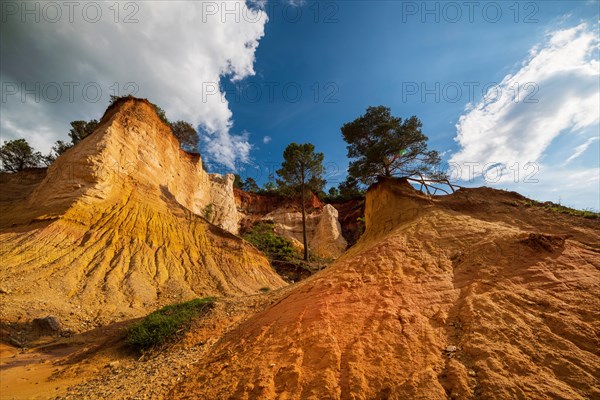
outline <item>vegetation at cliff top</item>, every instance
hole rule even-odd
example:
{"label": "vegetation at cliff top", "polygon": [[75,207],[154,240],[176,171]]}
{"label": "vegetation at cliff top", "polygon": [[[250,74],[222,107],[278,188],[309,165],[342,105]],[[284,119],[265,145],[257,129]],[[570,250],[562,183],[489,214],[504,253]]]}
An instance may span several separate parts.
{"label": "vegetation at cliff top", "polygon": [[174,135],[178,140],[182,149],[187,152],[192,153],[198,153],[198,147],[200,140],[198,133],[194,127],[188,122],[181,120],[174,122],[169,124]]}
{"label": "vegetation at cliff top", "polygon": [[300,259],[298,253],[289,239],[276,235],[274,231],[274,222],[265,221],[254,225],[250,231],[243,235],[244,239],[251,243],[265,254],[271,261],[288,262],[294,263]]}
{"label": "vegetation at cliff top", "polygon": [[538,202],[534,200],[523,201],[524,205],[529,207],[534,206],[540,207],[546,210],[558,213],[572,215],[590,219],[600,219],[600,213],[589,210],[580,210],[571,208],[560,204],[556,204],[551,202]]}
{"label": "vegetation at cliff top", "polygon": [[[173,134],[178,140],[182,149],[187,152],[190,153],[198,154],[198,146],[200,142],[200,138],[198,133],[191,123],[183,120],[172,122],[167,118],[166,113],[161,107],[153,103],[152,103],[158,116],[165,124],[169,126]],[[110,100],[110,105],[114,104],[118,99],[129,96],[117,96],[111,95]]]}
{"label": "vegetation at cliff top", "polygon": [[415,116],[405,119],[393,116],[388,106],[367,107],[365,114],[342,126],[341,131],[344,139],[347,143],[348,158],[351,159],[348,170],[349,176],[366,185],[373,184],[378,176],[412,176],[424,174],[437,178],[443,178],[437,169],[441,161],[438,151],[429,150],[427,146],[428,137],[422,132],[422,122]]}
{"label": "vegetation at cliff top", "polygon": [[[269,181],[261,188],[253,177],[242,179],[240,175],[235,175],[234,187],[249,192],[266,195],[294,196],[301,192],[302,184],[322,200],[328,202],[342,202],[364,196],[367,187],[380,176],[411,176],[424,174],[434,179],[444,179],[443,175],[437,170],[441,160],[438,152],[427,148],[427,136],[423,135],[421,121],[415,116],[405,119],[393,116],[388,106],[367,107],[365,114],[341,126],[342,136],[347,143],[348,157],[350,161],[347,178],[336,187],[331,187],[327,193],[323,190],[326,183],[324,178],[323,153],[314,153],[314,145],[291,143],[284,152],[284,162],[276,174],[282,179],[275,179],[275,174],[269,175]],[[88,121],[72,121],[69,133],[70,143],[60,140],[56,141],[49,154],[43,155],[30,146],[26,139],[7,140],[0,148],[1,170],[5,172],[18,172],[24,169],[48,166],[59,156],[97,129],[99,123],[96,119]],[[200,141],[198,133],[191,124],[185,121],[170,122],[162,108],[153,104],[160,119],[170,126],[182,149],[188,152],[196,153]],[[531,205],[541,205],[549,211],[591,218],[600,218],[600,213],[588,210],[579,210],[550,202],[542,203],[532,201]],[[111,105],[121,97],[111,96]]]}
{"label": "vegetation at cliff top", "polygon": [[126,341],[128,345],[138,351],[142,351],[163,343],[175,336],[180,330],[188,328],[194,318],[204,314],[214,306],[214,298],[208,296],[207,298],[197,299],[182,303],[169,305],[151,313],[128,329]]}
{"label": "vegetation at cliff top", "polygon": [[[71,140],[70,143],[60,140],[56,141],[49,154],[40,156],[34,167],[38,167],[44,164],[48,166],[66,151],[78,143],[96,130],[100,122],[94,119],[89,121],[77,120],[70,123],[71,127],[68,134]],[[182,149],[189,153],[198,153],[198,147],[200,140],[198,133],[194,127],[188,122],[182,120],[171,122],[167,119],[165,111],[157,105],[153,104],[160,119],[170,127],[173,134],[178,140]],[[110,105],[122,97],[111,95]]]}
{"label": "vegetation at cliff top", "polygon": [[283,155],[284,160],[280,169],[275,172],[282,178],[277,180],[279,187],[286,188],[293,193],[299,193],[301,197],[301,208],[303,233],[304,261],[309,261],[309,253],[306,228],[306,211],[305,202],[309,190],[315,192],[322,191],[325,184],[323,177],[324,171],[323,163],[324,157],[323,153],[315,153],[315,148],[313,144],[307,143],[303,144],[291,143],[285,149]]}
{"label": "vegetation at cliff top", "polygon": [[251,177],[247,177],[244,181],[239,174],[235,174],[237,175],[234,175],[234,187],[247,192],[259,193],[261,190],[255,180]]}
{"label": "vegetation at cliff top", "polygon": [[26,168],[38,167],[42,159],[41,153],[34,150],[25,139],[15,139],[17,140],[5,141],[0,150],[0,159],[2,163],[2,170],[10,172],[19,172]]}

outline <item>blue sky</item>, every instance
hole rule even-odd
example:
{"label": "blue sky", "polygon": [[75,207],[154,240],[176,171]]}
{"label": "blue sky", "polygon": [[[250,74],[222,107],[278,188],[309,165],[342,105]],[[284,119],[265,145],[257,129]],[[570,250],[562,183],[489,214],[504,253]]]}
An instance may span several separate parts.
{"label": "blue sky", "polygon": [[[311,142],[325,155],[330,185],[344,179],[348,162],[339,127],[361,115],[369,105],[387,105],[397,117],[419,116],[431,147],[441,152],[454,181],[467,186],[485,185],[517,191],[538,200],[548,200],[581,208],[600,209],[599,142],[600,74],[598,47],[599,1],[446,2],[263,0],[222,1],[137,1],[115,14],[110,2],[100,2],[100,17],[84,13],[87,1],[69,18],[65,8],[59,16],[51,10],[39,9],[39,18],[23,13],[25,2],[16,2],[17,8],[2,7],[0,74],[3,92],[0,120],[2,140],[24,137],[45,153],[57,139],[66,140],[70,120],[99,118],[108,104],[109,94],[130,94],[147,98],[164,108],[170,120],[185,119],[199,126],[204,137],[201,153],[214,172],[236,171],[266,183],[268,172],[278,168],[284,148],[290,142]],[[77,85],[72,99],[64,88],[74,81]],[[64,89],[58,97],[51,95],[53,83]]]}
{"label": "blue sky", "polygon": [[[280,163],[282,150],[290,141],[313,142],[318,150],[324,152],[329,169],[328,178],[332,183],[343,179],[347,165],[345,144],[341,137],[340,126],[364,113],[367,106],[382,104],[391,107],[394,114],[405,117],[416,115],[422,120],[432,148],[445,152],[444,158],[446,162],[460,148],[454,139],[457,133],[456,125],[467,103],[481,100],[484,85],[501,82],[506,75],[518,71],[532,48],[546,40],[549,33],[588,22],[591,30],[598,15],[598,2],[541,2],[520,4],[518,17],[510,3],[497,3],[504,15],[495,23],[493,8],[473,13],[473,22],[469,22],[468,8],[462,7],[463,17],[456,23],[450,22],[457,16],[448,9],[423,16],[399,2],[385,1],[376,2],[351,1],[328,3],[328,8],[321,6],[320,22],[314,3],[306,2],[302,7],[302,17],[296,22],[274,9],[256,54],[256,75],[237,85],[224,83],[236,128],[251,132],[253,168],[248,168],[246,173],[264,182],[272,165]],[[581,207],[598,208],[598,180],[587,183],[586,199],[577,198],[566,192],[548,190],[545,184],[535,183],[536,178],[552,180],[552,174],[539,174],[534,166],[519,166],[520,174],[515,184],[516,169],[512,163],[511,182],[497,183],[497,187],[516,189],[541,200],[559,201]],[[578,136],[563,132],[544,153],[546,159],[566,159],[571,155],[570,150],[598,134],[597,123]],[[598,141],[595,141],[572,165],[598,169]],[[530,93],[545,90],[538,85],[521,88],[522,96],[540,97]],[[302,88],[302,97],[295,103],[296,87]],[[480,178],[464,185],[486,184]],[[334,21],[322,22],[326,15],[333,16]],[[430,10],[435,10],[435,2],[429,2]],[[287,100],[284,91],[285,85],[289,85]],[[592,30],[598,35],[597,24]]]}

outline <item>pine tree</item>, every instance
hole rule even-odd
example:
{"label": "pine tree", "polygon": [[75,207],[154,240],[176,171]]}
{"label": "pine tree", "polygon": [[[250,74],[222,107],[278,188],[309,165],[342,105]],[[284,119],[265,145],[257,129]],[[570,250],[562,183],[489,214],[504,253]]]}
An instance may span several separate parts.
{"label": "pine tree", "polygon": [[296,193],[300,192],[301,196],[302,222],[303,230],[304,260],[308,262],[308,247],[306,229],[306,218],[305,201],[307,192],[310,190],[317,192],[322,190],[325,184],[323,177],[324,171],[323,163],[324,157],[323,153],[315,153],[314,145],[309,143],[303,144],[292,143],[286,147],[283,154],[284,160],[282,164],[282,168],[276,171],[277,175],[282,178],[277,180],[279,187],[285,187]]}

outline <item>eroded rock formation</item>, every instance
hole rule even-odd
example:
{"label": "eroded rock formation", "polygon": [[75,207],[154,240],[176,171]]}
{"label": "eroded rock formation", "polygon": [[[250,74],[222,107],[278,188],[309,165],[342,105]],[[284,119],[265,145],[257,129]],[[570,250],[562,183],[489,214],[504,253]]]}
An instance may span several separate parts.
{"label": "eroded rock formation", "polygon": [[[274,195],[270,196],[248,193],[237,190],[236,197],[241,223],[246,229],[261,220],[275,222],[275,233],[291,240],[299,251],[303,251],[303,241],[302,220],[299,199],[293,200]],[[337,209],[331,205],[323,203],[312,193],[311,198],[307,202],[307,214],[306,222],[308,243],[310,252],[320,257],[328,259],[334,259],[340,256],[346,249],[348,244],[342,233],[342,228],[339,222]]]}
{"label": "eroded rock formation", "polygon": [[[306,225],[308,242],[308,246],[311,253],[323,258],[334,259],[340,256],[347,249],[347,243],[342,234],[341,226],[338,220],[338,212],[332,205],[326,204],[320,210],[307,214],[306,219]],[[303,233],[301,212],[287,208],[280,208],[264,216],[263,220],[272,220],[275,224],[275,233],[292,240],[299,249],[303,249]]]}
{"label": "eroded rock formation", "polygon": [[528,206],[519,194],[483,188],[460,190],[452,195],[430,199],[415,191],[406,181],[386,180],[368,190],[365,207],[366,230],[361,239],[331,266],[283,292],[273,304],[245,321],[220,340],[171,392],[172,398],[202,398],[421,399],[598,398],[600,394],[597,322],[600,317],[600,234],[595,221]]}
{"label": "eroded rock formation", "polygon": [[[39,171],[3,177],[3,193],[0,199],[1,282],[10,294],[3,294],[0,315],[3,321],[18,321],[51,314],[58,315],[66,326],[77,330],[111,321],[144,314],[163,304],[209,295],[254,293],[263,287],[276,288],[284,285],[262,254],[253,247],[229,232],[237,232],[238,223],[231,176],[221,177],[207,174],[203,169],[200,157],[180,150],[178,141],[157,115],[152,104],[145,100],[126,98],[118,101],[107,110],[96,131],[56,160],[45,173]],[[203,216],[223,229],[208,223]]]}

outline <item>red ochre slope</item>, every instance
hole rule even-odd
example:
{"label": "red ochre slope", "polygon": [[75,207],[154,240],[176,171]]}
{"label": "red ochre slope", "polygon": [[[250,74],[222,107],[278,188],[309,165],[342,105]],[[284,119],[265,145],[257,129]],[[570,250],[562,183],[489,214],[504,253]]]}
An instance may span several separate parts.
{"label": "red ochre slope", "polygon": [[473,398],[510,399],[581,399],[600,398],[600,295],[600,236],[595,221],[527,206],[522,195],[488,189],[462,189],[452,195],[428,200],[405,183],[387,179],[369,190],[366,201],[366,232],[356,245],[327,269],[283,292],[279,300],[224,336],[206,358],[200,359],[183,381],[171,391],[172,398],[243,399],[464,399]]}
{"label": "red ochre slope", "polygon": [[214,180],[202,168],[200,157],[183,152],[167,126],[160,120],[153,106],[146,100],[127,98],[118,101],[107,110],[96,131],[56,160],[47,171],[30,171],[17,174],[3,174],[0,201],[0,281],[4,291],[0,316],[4,322],[23,322],[33,318],[50,314],[57,314],[68,327],[80,329],[80,322],[99,324],[147,313],[160,305],[208,295],[238,295],[256,293],[263,287],[277,288],[285,285],[261,253],[239,238],[209,223],[200,216],[202,207],[214,198]]}

